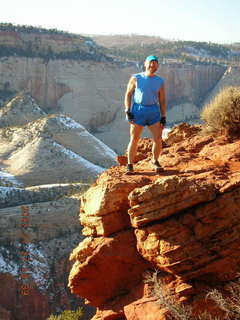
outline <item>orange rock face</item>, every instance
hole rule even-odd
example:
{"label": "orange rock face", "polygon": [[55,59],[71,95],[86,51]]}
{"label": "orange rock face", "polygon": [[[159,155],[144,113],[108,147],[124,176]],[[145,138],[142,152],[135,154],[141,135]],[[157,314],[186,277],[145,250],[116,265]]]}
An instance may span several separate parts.
{"label": "orange rock face", "polygon": [[98,308],[94,319],[166,320],[166,310],[158,304],[150,286],[144,282],[146,271],[159,270],[159,277],[171,289],[176,301],[184,301],[192,306],[194,314],[201,313],[205,310],[224,319],[224,314],[219,313],[219,309],[205,298],[207,290],[216,288],[222,292],[229,280],[234,281],[239,277],[240,254],[240,173],[240,140],[228,141],[223,137],[200,136],[200,127],[181,124],[171,133],[165,143],[161,158],[161,162],[165,170],[161,175],[154,173],[150,163],[151,151],[148,139],[145,144],[143,140],[140,149],[144,151],[145,157],[134,165],[135,171],[134,175],[125,175],[125,166],[114,167],[104,172],[93,187],[89,189],[82,199],[83,204],[80,219],[84,227],[84,233],[89,236],[73,252],[71,258],[75,261],[69,277],[69,286],[72,292],[87,299],[90,303]]}
{"label": "orange rock face", "polygon": [[[141,274],[150,266],[138,253],[136,249],[136,239],[133,234],[132,230],[127,231],[119,232],[116,236],[95,238],[86,238],[72,255],[71,258],[76,261],[73,267],[70,279],[71,288],[78,288],[75,293],[86,298],[93,306],[102,306],[114,297],[127,294],[131,289],[134,286],[141,281]],[[91,282],[93,286],[91,291],[89,289],[89,285]]]}
{"label": "orange rock face", "polygon": [[[16,279],[9,274],[0,274],[0,280],[2,288],[5,288],[5,292],[0,294],[0,305],[4,305],[4,309],[0,307],[0,319],[3,320],[22,319],[20,320],[41,319],[46,319],[49,314],[49,306],[48,297],[41,294],[38,290],[33,287],[29,290],[30,284],[26,285],[26,290],[20,281],[16,281]],[[21,312],[18,311],[21,310]]]}

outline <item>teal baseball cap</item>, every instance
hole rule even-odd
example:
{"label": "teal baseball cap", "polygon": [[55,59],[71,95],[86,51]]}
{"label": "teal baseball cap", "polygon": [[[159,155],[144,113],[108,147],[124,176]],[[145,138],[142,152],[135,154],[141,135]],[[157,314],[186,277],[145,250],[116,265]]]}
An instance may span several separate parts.
{"label": "teal baseball cap", "polygon": [[154,60],[158,62],[158,57],[153,55],[149,55],[151,56],[146,57],[145,62],[149,62]]}

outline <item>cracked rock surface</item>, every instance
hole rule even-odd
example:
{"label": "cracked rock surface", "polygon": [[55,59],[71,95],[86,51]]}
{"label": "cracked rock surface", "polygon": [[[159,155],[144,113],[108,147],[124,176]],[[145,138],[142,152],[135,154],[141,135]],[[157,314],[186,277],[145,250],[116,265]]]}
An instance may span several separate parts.
{"label": "cracked rock surface", "polygon": [[[160,279],[164,280],[166,286],[170,286],[177,300],[184,301],[192,306],[195,315],[207,310],[214,313],[209,301],[205,299],[206,291],[217,287],[221,292],[229,281],[236,281],[239,271],[240,226],[239,222],[240,210],[240,168],[239,155],[240,139],[230,140],[223,137],[201,136],[200,127],[183,124],[173,130],[165,142],[161,158],[161,163],[165,170],[160,174],[155,173],[151,165],[151,142],[147,139],[142,139],[137,157],[139,161],[134,165],[135,173],[130,176],[125,174],[125,165],[111,168],[104,172],[95,183],[82,197],[82,204],[80,219],[84,227],[82,232],[88,237],[72,252],[71,259],[74,263],[69,276],[69,286],[72,292],[87,299],[90,304],[98,308],[93,320],[106,319],[162,320],[166,318],[166,311],[157,304],[157,298],[149,292],[149,284],[144,282],[145,272],[158,270]],[[124,155],[118,159],[124,165]]]}

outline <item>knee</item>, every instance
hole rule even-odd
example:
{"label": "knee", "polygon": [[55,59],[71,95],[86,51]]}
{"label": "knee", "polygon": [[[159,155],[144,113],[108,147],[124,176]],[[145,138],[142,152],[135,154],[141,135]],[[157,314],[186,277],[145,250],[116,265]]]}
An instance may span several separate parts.
{"label": "knee", "polygon": [[139,136],[131,136],[130,139],[130,143],[133,144],[137,144],[140,138]]}
{"label": "knee", "polygon": [[153,139],[154,142],[160,144],[158,143],[162,143],[162,139],[161,134],[154,136]]}

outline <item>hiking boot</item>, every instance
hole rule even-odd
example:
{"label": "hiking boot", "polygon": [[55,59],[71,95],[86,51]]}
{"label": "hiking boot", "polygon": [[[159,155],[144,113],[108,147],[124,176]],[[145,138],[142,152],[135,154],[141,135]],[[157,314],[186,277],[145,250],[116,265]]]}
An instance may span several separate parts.
{"label": "hiking boot", "polygon": [[164,170],[162,166],[160,164],[158,160],[154,160],[156,161],[153,161],[154,168],[157,174],[158,173],[165,171]]}
{"label": "hiking boot", "polygon": [[129,175],[133,174],[134,173],[133,164],[127,164],[126,170],[126,174]]}

